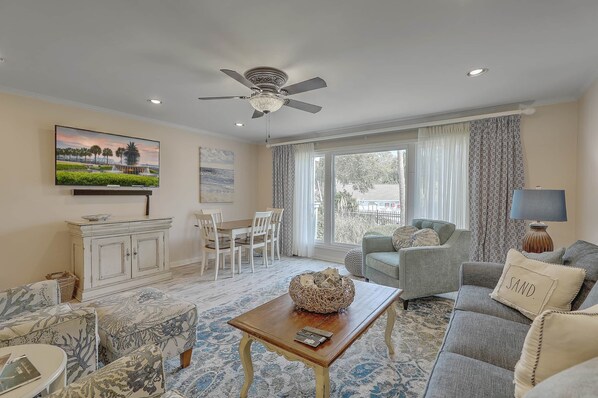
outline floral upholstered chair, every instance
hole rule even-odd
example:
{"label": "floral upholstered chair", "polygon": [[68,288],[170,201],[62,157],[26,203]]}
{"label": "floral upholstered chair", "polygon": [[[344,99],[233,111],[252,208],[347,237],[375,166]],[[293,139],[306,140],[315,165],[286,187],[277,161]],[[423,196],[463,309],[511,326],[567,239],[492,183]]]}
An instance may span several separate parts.
{"label": "floral upholstered chair", "polygon": [[165,377],[163,369],[163,359],[162,352],[157,345],[145,345],[140,348],[102,368],[94,373],[71,384],[59,391],[53,394],[48,398],[87,398],[91,397],[134,398],[152,398],[156,397],[169,398],[183,398],[175,391],[165,392]]}
{"label": "floral upholstered chair", "polygon": [[54,345],[63,349],[67,355],[67,380],[71,382],[96,370],[98,361],[97,323],[95,310],[91,308],[81,308],[73,309],[70,305],[65,303],[61,304],[58,283],[54,281],[43,281],[13,288],[0,292],[0,347],[37,343]]}

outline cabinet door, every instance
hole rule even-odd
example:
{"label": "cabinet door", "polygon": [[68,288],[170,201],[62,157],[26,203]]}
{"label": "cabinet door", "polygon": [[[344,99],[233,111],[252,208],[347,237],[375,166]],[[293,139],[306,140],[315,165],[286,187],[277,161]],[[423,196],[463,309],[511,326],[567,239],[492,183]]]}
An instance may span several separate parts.
{"label": "cabinet door", "polygon": [[121,236],[91,239],[92,262],[91,266],[92,270],[92,287],[97,287],[119,282],[125,281],[131,278],[131,241],[130,236]]}
{"label": "cabinet door", "polygon": [[131,236],[132,248],[132,274],[133,278],[152,274],[160,272],[164,270],[164,232],[154,232],[150,233],[136,234]]}

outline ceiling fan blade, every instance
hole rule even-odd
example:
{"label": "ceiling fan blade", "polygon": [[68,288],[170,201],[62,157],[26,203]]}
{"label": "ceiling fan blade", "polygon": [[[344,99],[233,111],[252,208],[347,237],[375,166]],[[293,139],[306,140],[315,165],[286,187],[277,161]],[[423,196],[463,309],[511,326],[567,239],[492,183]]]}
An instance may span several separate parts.
{"label": "ceiling fan blade", "polygon": [[244,85],[249,88],[253,90],[259,90],[259,88],[254,85],[254,84],[239,73],[235,71],[227,69],[221,69],[220,71]]}
{"label": "ceiling fan blade", "polygon": [[317,89],[327,87],[326,83],[321,77],[316,77],[311,79],[291,85],[282,88],[281,90],[286,91],[287,95],[292,95]]}
{"label": "ceiling fan blade", "polygon": [[255,110],[253,114],[252,119],[258,118],[264,116],[264,113],[261,112],[257,110]]}
{"label": "ceiling fan blade", "polygon": [[290,107],[304,111],[312,113],[318,113],[322,108],[323,107],[304,102],[291,99],[286,99],[284,105]]}
{"label": "ceiling fan blade", "polygon": [[218,97],[200,97],[197,99],[202,100],[212,100],[231,99],[246,99],[250,97],[242,96],[220,96]]}

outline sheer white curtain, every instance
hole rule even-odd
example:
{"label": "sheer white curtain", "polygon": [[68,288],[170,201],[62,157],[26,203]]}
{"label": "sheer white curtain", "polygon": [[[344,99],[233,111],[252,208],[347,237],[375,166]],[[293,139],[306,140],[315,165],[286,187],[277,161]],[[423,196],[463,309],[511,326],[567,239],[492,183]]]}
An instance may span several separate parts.
{"label": "sheer white curtain", "polygon": [[298,256],[309,257],[313,256],[314,246],[314,143],[294,145],[295,153],[295,171],[294,194],[293,217],[293,254]]}
{"label": "sheer white curtain", "polygon": [[469,203],[468,178],[469,136],[470,128],[469,123],[460,123],[456,124],[420,128],[418,134],[417,164],[416,173],[415,217],[448,221],[456,224],[457,228],[469,229]]}

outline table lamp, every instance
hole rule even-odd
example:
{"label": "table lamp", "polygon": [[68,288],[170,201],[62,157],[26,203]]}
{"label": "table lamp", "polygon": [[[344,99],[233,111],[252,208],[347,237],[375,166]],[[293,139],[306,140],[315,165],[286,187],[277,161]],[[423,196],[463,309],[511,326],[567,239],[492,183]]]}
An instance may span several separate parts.
{"label": "table lamp", "polygon": [[565,194],[565,190],[551,190],[538,188],[536,189],[523,189],[514,191],[510,218],[520,220],[537,220],[529,225],[530,229],[526,233],[523,240],[523,250],[527,252],[538,253],[554,250],[553,242],[546,230],[548,226],[540,221],[567,221]]}

